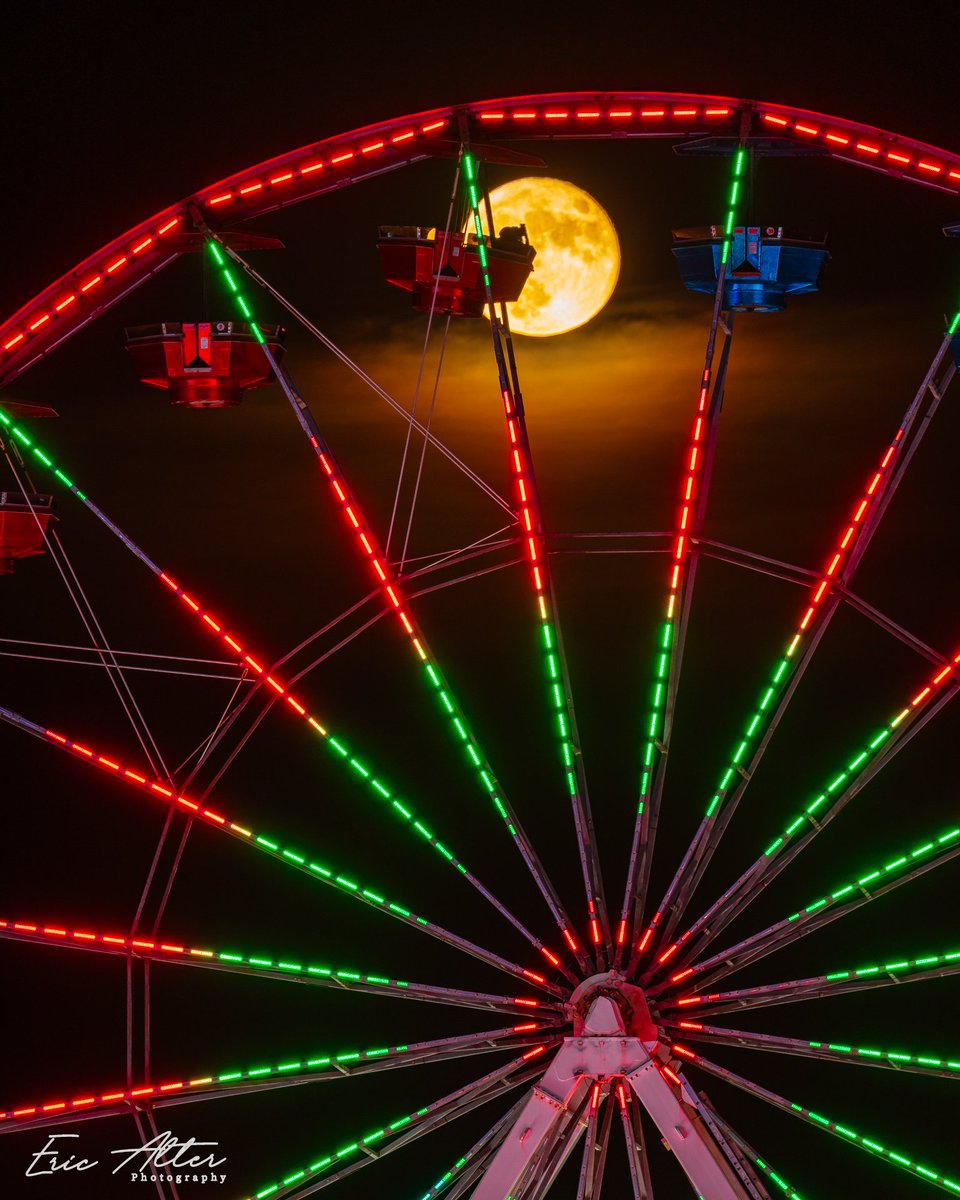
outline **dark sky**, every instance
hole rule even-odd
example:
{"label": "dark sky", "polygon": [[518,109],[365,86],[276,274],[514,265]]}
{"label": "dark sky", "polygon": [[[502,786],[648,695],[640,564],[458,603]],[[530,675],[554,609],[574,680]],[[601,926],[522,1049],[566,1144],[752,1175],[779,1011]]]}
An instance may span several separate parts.
{"label": "dark sky", "polygon": [[[331,15],[310,4],[186,12],[106,3],[88,7],[47,5],[6,18],[3,125],[6,231],[0,300],[7,313],[119,231],[204,184],[309,141],[433,105],[570,88],[685,90],[788,102],[957,148],[952,7],[815,6],[756,15],[711,5],[607,10],[346,8]],[[958,249],[939,230],[958,213],[950,198],[826,161],[765,162],[757,179],[758,217],[832,233],[824,290],[777,315],[739,322],[708,521],[713,538],[816,567],[921,378],[960,295]],[[231,412],[176,412],[137,385],[122,347],[123,325],[188,318],[225,304],[195,258],[182,260],[14,385],[8,396],[55,405],[62,417],[36,430],[85,490],[157,559],[270,656],[279,656],[352,603],[367,588],[280,392],[267,388]],[[564,531],[665,529],[672,518],[679,461],[702,359],[708,304],[681,291],[669,251],[669,229],[719,219],[727,167],[717,159],[678,159],[666,143],[541,145],[549,172],[589,189],[611,213],[624,249],[620,287],[602,318],[557,343],[519,340],[520,366],[549,527]],[[9,728],[0,734],[7,779],[0,916],[124,932],[130,922],[165,814]],[[192,832],[162,929],[178,940],[498,992],[506,979],[362,910],[203,828]],[[369,805],[301,729],[271,712],[213,795],[227,811],[312,849],[476,941],[522,959],[525,946],[438,863]],[[153,1063],[157,1080],[493,1027],[498,1018],[171,967],[153,970]],[[289,246],[257,264],[394,394],[409,402],[420,354],[423,323],[377,276],[376,223],[443,220],[451,164],[432,161],[256,223]],[[551,927],[511,850],[449,747],[397,632],[382,622],[304,681],[308,698],[545,937]],[[570,906],[579,904],[569,814],[560,811],[524,578],[504,572],[424,599],[418,612]],[[666,564],[653,556],[558,558],[557,583],[612,905],[619,905],[635,784],[639,724]],[[801,603],[794,589],[706,561],[700,575],[656,882],[663,887],[752,698]],[[901,703],[927,668],[871,626],[844,612],[836,620],[704,889],[717,891],[765,845],[772,829]],[[1,942],[7,1020],[0,1058],[0,1108],[123,1085],[123,961]],[[221,1141],[230,1181],[215,1194],[237,1196],[493,1067],[489,1060],[168,1110],[176,1133]],[[955,714],[946,711],[753,910],[746,933],[948,826],[955,811]],[[857,590],[940,650],[956,649],[955,412],[948,398],[858,576]],[[956,1177],[951,1082],[716,1050],[716,1059]],[[136,651],[218,657],[151,580],[68,496],[58,496],[59,530],[114,645]],[[755,969],[757,982],[956,948],[949,866]],[[378,399],[294,330],[287,361],[379,530],[388,519],[404,430]],[[948,980],[741,1018],[744,1027],[957,1057],[949,1020],[957,988]],[[710,1097],[805,1197],[922,1196],[924,1185],[711,1082]],[[142,760],[111,691],[93,669],[2,659],[0,702],[135,763]],[[494,367],[484,326],[464,322],[451,333],[436,429],[498,487],[506,488]],[[231,695],[231,685],[142,675],[135,686],[165,752],[178,763],[203,739]],[[3,637],[79,645],[84,637],[49,561],[36,559],[0,582]],[[429,456],[413,552],[458,545],[497,527],[497,511]],[[485,1126],[469,1119],[343,1185],[343,1196],[417,1199]],[[45,1136],[36,1131],[0,1138],[0,1195],[36,1200],[156,1195],[151,1186],[88,1177],[25,1180],[24,1167]],[[130,1142],[130,1118],[72,1126],[93,1156]],[[659,1197],[685,1194],[673,1163],[658,1151]]]}

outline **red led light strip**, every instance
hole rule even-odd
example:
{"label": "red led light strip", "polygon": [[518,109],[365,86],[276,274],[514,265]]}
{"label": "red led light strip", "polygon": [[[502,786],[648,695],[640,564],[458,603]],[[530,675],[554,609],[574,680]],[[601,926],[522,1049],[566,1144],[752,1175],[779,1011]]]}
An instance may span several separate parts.
{"label": "red led light strip", "polygon": [[[560,906],[559,900],[546,885],[540,868],[515,815],[509,806],[489,763],[483,754],[428,647],[421,629],[407,606],[403,589],[386,562],[386,557],[327,445],[311,433],[308,438],[317,456],[338,508],[342,511],[355,541],[373,572],[377,584],[413,647],[433,689],[438,693],[457,739],[465,750],[486,794],[490,798],[529,868],[566,941],[570,944],[570,923]],[[538,939],[530,937],[531,941],[553,966],[562,967],[559,958]]]}
{"label": "red led light strip", "polygon": [[63,294],[49,310],[36,312],[26,319],[24,326],[1,344],[4,352],[12,351],[29,337],[44,328],[79,300],[91,292],[107,279],[111,278],[157,241],[181,224],[182,217],[176,216],[168,219],[150,235],[142,239],[121,256],[104,263],[101,272],[87,278],[77,290]]}
{"label": "red led light strip", "polygon": [[[776,667],[758,704],[750,716],[745,732],[711,800],[688,856],[691,860],[706,839],[732,786],[742,791],[740,770],[749,778],[756,766],[756,759],[749,756],[750,747],[762,733],[792,675],[791,667],[797,664],[797,651],[832,611],[826,602],[834,595],[834,583],[848,583],[847,566],[856,567],[853,555],[872,514],[887,494],[906,436],[913,426],[919,413],[919,400],[928,390],[925,383],[905,414],[904,418],[867,482],[855,508],[817,580],[811,587],[807,605],[787,647]],[[682,872],[681,867],[644,935],[644,945],[648,944],[675,896]],[[657,960],[660,964],[667,962],[696,930],[699,926],[689,929],[660,954]],[[708,859],[697,868],[700,875],[705,868]]]}
{"label": "red led light strip", "polygon": [[300,702],[224,629],[220,623],[181,588],[56,467],[55,463],[18,426],[0,411],[0,419],[25,446],[29,447],[46,469],[50,471],[158,578],[179,596],[204,626],[218,635],[240,659],[241,665],[253,671],[318,733],[329,747],[359,775],[379,801],[388,803],[404,820],[469,882],[553,964],[554,957],[490,891],[394,796],[341,742],[322,727]]}
{"label": "red led light strip", "polygon": [[859,161],[858,155],[865,161],[885,161],[889,169],[912,170],[928,177],[937,177],[943,187],[943,181],[950,181],[954,190],[960,191],[960,169],[940,162],[933,162],[919,156],[914,157],[904,153],[897,148],[897,143],[885,141],[880,145],[858,139],[856,133],[847,134],[839,132],[829,122],[823,125],[815,125],[806,120],[800,121],[789,119],[770,112],[761,113],[761,119],[767,124],[787,131],[799,133],[805,140],[819,139],[828,144],[831,154],[840,155],[840,151],[848,151],[843,156],[852,161]]}
{"label": "red led light strip", "polygon": [[554,123],[562,121],[595,121],[605,118],[617,121],[636,119],[645,120],[656,118],[693,118],[702,117],[714,119],[733,116],[734,109],[727,107],[710,106],[659,108],[630,108],[620,107],[603,110],[595,108],[574,109],[559,109],[547,106],[543,108],[528,108],[507,110],[485,111],[477,113],[479,121],[491,123],[510,121],[529,123],[542,119]]}
{"label": "red led light strip", "polygon": [[236,184],[233,188],[202,197],[201,202],[209,207],[214,208],[237,201],[264,190],[282,186],[302,177],[326,169],[334,169],[357,158],[376,154],[392,147],[401,146],[419,136],[425,136],[438,131],[448,124],[448,118],[440,118],[421,124],[416,128],[406,128],[375,141],[359,145],[354,149],[343,149],[325,158],[312,151],[312,157],[278,175],[249,180]]}
{"label": "red led light strip", "polygon": [[343,969],[293,962],[289,958],[271,959],[225,951],[187,947],[174,942],[138,939],[120,935],[19,921],[0,919],[0,937],[37,944],[45,944],[114,955],[122,954],[160,962],[174,962],[224,971],[263,974],[267,977],[352,990],[358,988],[387,996],[422,999],[461,1006],[492,1009],[515,1007],[562,1011],[559,1003],[514,996],[462,991],[432,984],[400,980]]}
{"label": "red led light strip", "polygon": [[[591,942],[599,958],[603,956],[603,945],[609,942],[608,922],[585,777],[570,688],[562,660],[550,569],[545,549],[541,508],[534,477],[531,451],[522,406],[513,393],[518,386],[514,367],[513,387],[508,374],[486,258],[484,235],[479,203],[476,157],[465,148],[462,158],[467,195],[480,250],[480,260],[507,429],[510,467],[516,498],[515,505],[530,566],[542,641],[542,652],[548,675],[548,690],[557,731],[565,779],[573,813],[587,905]],[[585,970],[584,955],[574,942],[570,928],[561,931]]]}
{"label": "red led light strip", "polygon": [[[570,924],[558,896],[550,885],[527,837],[501,790],[489,761],[482,752],[436,661],[429,650],[424,636],[407,606],[400,583],[395,577],[373,532],[308,407],[263,342],[265,354],[291,404],[320,464],[337,506],[343,513],[354,541],[373,573],[375,582],[411,642],[431,687],[436,693],[449,724],[485,793],[501,817],[565,938]],[[518,930],[555,967],[563,971],[572,983],[576,979],[561,963],[558,957],[534,935],[482,885],[461,867],[465,876]],[[226,269],[224,257],[216,242],[210,242],[210,248],[236,301],[246,316],[250,311],[233,278]]]}
{"label": "red led light strip", "polygon": [[[727,261],[741,197],[747,124],[741,124],[739,146],[733,155],[731,187],[728,200],[724,236],[700,386],[683,471],[679,507],[675,524],[666,607],[657,642],[653,687],[644,734],[639,793],[626,884],[617,933],[617,965],[622,961],[631,933],[643,918],[671,730],[672,701],[683,653],[685,609],[692,595],[691,542],[704,515],[708,481],[707,467],[717,435],[726,359],[733,328],[731,316],[724,327],[726,339],[718,378],[713,378],[713,366],[726,286]],[[647,929],[636,944],[628,970],[633,969],[648,946],[653,930]]]}
{"label": "red led light strip", "polygon": [[251,830],[167,787],[86,746],[20,718],[18,724],[128,784],[244,842],[352,898],[395,917],[411,927],[419,929],[516,977],[534,982],[538,987],[555,995],[562,995],[561,990],[538,975],[457,935],[366,888],[327,867],[317,863]]}

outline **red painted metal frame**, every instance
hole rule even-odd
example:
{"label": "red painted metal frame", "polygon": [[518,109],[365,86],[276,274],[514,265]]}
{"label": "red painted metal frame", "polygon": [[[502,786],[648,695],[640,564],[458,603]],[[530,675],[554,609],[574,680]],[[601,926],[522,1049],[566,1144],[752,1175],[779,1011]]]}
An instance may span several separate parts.
{"label": "red painted metal frame", "polygon": [[446,107],[382,122],[301,147],[244,170],[197,192],[130,228],[55,281],[0,324],[0,384],[7,384],[34,362],[181,253],[197,248],[180,235],[194,227],[195,212],[213,229],[234,224],[345,185],[438,154],[447,154],[463,135],[477,141],[631,137],[692,138],[718,134],[736,135],[744,112],[755,113],[754,131],[819,148],[826,156],[879,171],[896,178],[960,195],[960,155],[864,124],[788,106],[722,96],[668,92],[569,92],[517,97]]}

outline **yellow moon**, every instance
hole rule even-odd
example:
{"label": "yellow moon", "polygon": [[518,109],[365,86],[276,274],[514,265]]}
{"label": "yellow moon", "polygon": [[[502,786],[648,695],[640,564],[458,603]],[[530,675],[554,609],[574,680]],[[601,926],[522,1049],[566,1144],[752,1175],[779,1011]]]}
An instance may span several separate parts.
{"label": "yellow moon", "polygon": [[496,230],[525,223],[529,239],[537,251],[533,270],[518,301],[508,305],[511,330],[528,336],[547,337],[567,332],[589,322],[607,303],[617,282],[620,266],[620,248],[614,225],[605,210],[590,194],[569,182],[552,178],[527,177],[508,182],[492,191],[490,197]]}

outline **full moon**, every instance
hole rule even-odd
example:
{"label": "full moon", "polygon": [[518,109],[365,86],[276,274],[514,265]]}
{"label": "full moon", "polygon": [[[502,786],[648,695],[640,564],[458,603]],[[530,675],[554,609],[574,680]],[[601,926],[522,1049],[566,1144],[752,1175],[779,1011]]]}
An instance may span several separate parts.
{"label": "full moon", "polygon": [[490,197],[496,230],[525,223],[530,243],[538,250],[533,270],[518,301],[508,306],[512,331],[530,336],[545,337],[567,332],[589,322],[607,303],[617,282],[620,265],[620,249],[614,225],[603,207],[587,192],[569,182],[552,178],[527,177],[508,182],[492,191]]}

